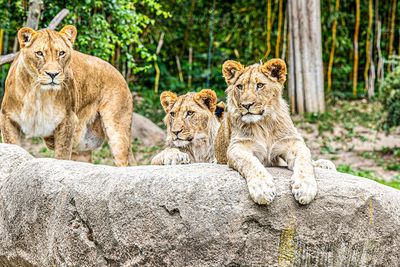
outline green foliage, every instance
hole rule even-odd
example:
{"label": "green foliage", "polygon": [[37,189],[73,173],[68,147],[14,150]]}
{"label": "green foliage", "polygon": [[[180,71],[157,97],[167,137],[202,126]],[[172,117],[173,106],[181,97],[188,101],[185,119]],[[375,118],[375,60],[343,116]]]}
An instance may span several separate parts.
{"label": "green foliage", "polygon": [[383,130],[384,128],[387,132],[391,127],[400,126],[400,67],[398,67],[389,75],[385,78],[380,87],[380,98],[379,98],[382,102],[383,106],[383,110],[385,113],[384,120],[382,124]]}
{"label": "green foliage", "polygon": [[[97,56],[116,65],[125,76],[130,73],[137,73],[150,67],[149,62],[154,61],[156,57],[153,51],[149,51],[147,40],[142,38],[150,28],[155,25],[155,18],[160,16],[166,19],[171,15],[163,9],[160,3],[156,0],[148,0],[144,1],[134,0],[88,0],[84,1],[70,0],[60,0],[52,1],[44,0],[44,9],[39,27],[42,28],[46,27],[53,17],[64,8],[69,9],[69,14],[63,21],[59,29],[61,29],[62,25],[71,24],[75,25],[78,30],[78,36],[76,41],[75,48],[85,53]],[[5,29],[5,34],[9,40],[4,42],[8,45],[7,51],[11,52],[17,31],[23,26],[26,20],[27,8],[27,1],[16,1],[0,0],[0,28]]]}

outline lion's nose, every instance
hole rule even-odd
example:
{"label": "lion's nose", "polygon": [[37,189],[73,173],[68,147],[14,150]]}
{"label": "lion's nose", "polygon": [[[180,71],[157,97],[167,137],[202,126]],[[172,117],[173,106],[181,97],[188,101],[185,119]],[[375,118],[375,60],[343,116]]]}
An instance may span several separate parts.
{"label": "lion's nose", "polygon": [[248,110],[249,110],[249,109],[254,103],[255,102],[251,103],[242,103],[241,106]]}
{"label": "lion's nose", "polygon": [[46,70],[46,74],[48,75],[53,79],[61,72],[47,72]]}
{"label": "lion's nose", "polygon": [[173,130],[172,133],[176,136],[178,136],[179,133],[182,132],[182,128],[181,130]]}

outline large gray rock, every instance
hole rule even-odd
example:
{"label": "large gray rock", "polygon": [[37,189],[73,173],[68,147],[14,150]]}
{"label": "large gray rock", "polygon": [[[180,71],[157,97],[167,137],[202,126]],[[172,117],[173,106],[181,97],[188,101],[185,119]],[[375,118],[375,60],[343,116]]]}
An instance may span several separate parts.
{"label": "large gray rock", "polygon": [[366,179],[325,170],[317,170],[319,192],[314,202],[307,206],[302,206],[296,203],[290,192],[290,171],[282,168],[269,169],[274,176],[277,187],[277,197],[270,206],[257,206],[249,197],[245,181],[240,175],[225,166],[202,164],[179,166],[146,166],[121,168],[50,159],[33,159],[22,149],[16,146],[0,144],[0,266],[165,266],[340,266],[399,266],[400,252],[400,191],[387,187]]}
{"label": "large gray rock", "polygon": [[166,133],[159,127],[149,119],[137,113],[133,113],[132,124],[132,138],[137,139],[145,146],[152,146],[159,145],[164,142],[166,137]]}

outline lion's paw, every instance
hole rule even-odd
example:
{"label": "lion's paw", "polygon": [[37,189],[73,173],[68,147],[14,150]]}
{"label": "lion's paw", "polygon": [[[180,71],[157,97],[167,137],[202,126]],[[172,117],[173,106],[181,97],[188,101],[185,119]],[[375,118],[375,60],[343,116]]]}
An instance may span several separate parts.
{"label": "lion's paw", "polygon": [[310,203],[315,197],[317,193],[317,185],[315,179],[303,180],[305,179],[299,180],[301,179],[293,179],[292,190],[294,197],[299,203],[305,205]]}
{"label": "lion's paw", "polygon": [[164,163],[164,165],[175,165],[184,164],[188,164],[190,163],[190,159],[189,155],[185,153],[178,150],[178,151],[175,152],[170,154],[168,158],[165,158]]}
{"label": "lion's paw", "polygon": [[313,166],[316,167],[325,169],[332,170],[336,171],[336,167],[334,163],[332,161],[323,159],[320,159],[312,162]]}
{"label": "lion's paw", "polygon": [[257,178],[259,177],[251,179],[247,182],[250,195],[254,202],[261,205],[266,204],[270,204],[273,200],[276,194],[276,190],[275,186],[271,180],[264,178]]}
{"label": "lion's paw", "polygon": [[174,148],[175,149],[170,149],[161,152],[153,158],[152,163],[154,165],[174,165],[185,164],[189,164],[191,160],[190,159],[189,155]]}

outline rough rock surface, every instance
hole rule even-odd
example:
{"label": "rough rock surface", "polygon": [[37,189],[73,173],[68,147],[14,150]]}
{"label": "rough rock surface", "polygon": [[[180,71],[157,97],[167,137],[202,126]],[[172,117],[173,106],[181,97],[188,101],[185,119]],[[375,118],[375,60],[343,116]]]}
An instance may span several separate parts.
{"label": "rough rock surface", "polygon": [[301,206],[295,202],[289,189],[291,172],[282,168],[270,168],[277,186],[277,196],[271,206],[257,206],[249,197],[245,181],[240,175],[225,166],[202,164],[178,166],[146,166],[121,168],[50,159],[35,159],[22,149],[16,146],[0,144],[0,266],[247,266],[399,266],[400,252],[400,191],[387,187],[366,179],[325,170],[317,170],[319,192],[314,202],[307,206]]}
{"label": "rough rock surface", "polygon": [[132,126],[132,138],[137,138],[143,145],[148,146],[154,146],[164,142],[166,137],[166,135],[164,131],[149,119],[137,113],[133,113]]}

